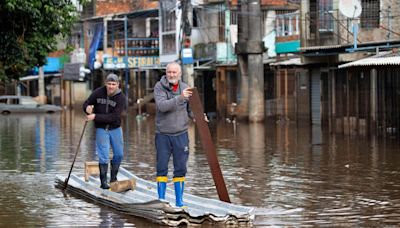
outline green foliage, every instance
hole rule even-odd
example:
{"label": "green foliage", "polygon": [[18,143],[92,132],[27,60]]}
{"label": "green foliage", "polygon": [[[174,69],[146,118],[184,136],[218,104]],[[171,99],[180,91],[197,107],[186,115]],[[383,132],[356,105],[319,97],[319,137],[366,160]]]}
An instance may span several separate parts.
{"label": "green foliage", "polygon": [[23,75],[27,70],[35,66],[41,66],[45,64],[47,54],[55,50],[58,36],[65,37],[69,35],[72,27],[78,18],[75,6],[68,0],[0,0],[0,80],[4,80],[14,78],[16,79]]}

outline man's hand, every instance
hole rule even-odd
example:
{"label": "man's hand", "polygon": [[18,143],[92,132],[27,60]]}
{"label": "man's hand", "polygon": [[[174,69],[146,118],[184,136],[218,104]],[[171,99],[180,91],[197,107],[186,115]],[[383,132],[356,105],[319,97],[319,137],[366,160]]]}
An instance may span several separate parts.
{"label": "man's hand", "polygon": [[187,88],[182,91],[181,97],[182,96],[187,99],[189,99],[191,97],[193,92],[192,91],[190,87]]}
{"label": "man's hand", "polygon": [[87,115],[87,121],[91,121],[95,119],[95,114],[91,114]]}
{"label": "man's hand", "polygon": [[208,124],[209,120],[206,113],[204,113],[204,118],[205,122],[207,122]]}
{"label": "man's hand", "polygon": [[92,114],[93,113],[94,105],[88,105],[86,108],[86,113],[88,114]]}
{"label": "man's hand", "polygon": [[[204,115],[204,121],[208,123],[209,123],[209,120],[205,112]],[[194,121],[192,122],[196,122],[196,119],[195,118],[191,119]]]}

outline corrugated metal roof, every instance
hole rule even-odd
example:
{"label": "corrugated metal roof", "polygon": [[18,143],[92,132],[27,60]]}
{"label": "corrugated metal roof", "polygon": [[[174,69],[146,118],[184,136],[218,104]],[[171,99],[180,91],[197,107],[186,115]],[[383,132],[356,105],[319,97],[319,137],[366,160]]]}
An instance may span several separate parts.
{"label": "corrugated metal roof", "polygon": [[[40,75],[30,75],[26,76],[19,78],[19,81],[23,81],[38,80],[39,76]],[[52,74],[44,74],[44,78],[50,77],[52,76],[56,77],[60,77],[61,75],[61,73],[54,73]]]}
{"label": "corrugated metal roof", "polygon": [[320,50],[324,50],[338,48],[343,48],[352,46],[348,44],[347,44],[344,44],[340,45],[330,45],[318,46],[302,47],[299,48],[299,51],[305,51]]}
{"label": "corrugated metal roof", "polygon": [[[140,178],[121,167],[118,176],[118,180],[136,179],[136,186],[134,190],[130,190],[122,193],[118,193],[106,190],[100,188],[99,178],[90,177],[88,182],[85,182],[83,177],[79,177],[72,174],[68,183],[67,190],[80,196],[91,199],[103,205],[108,206],[128,214],[145,218],[157,223],[170,226],[178,226],[182,224],[192,225],[199,224],[207,221],[212,223],[239,226],[244,225],[251,225],[255,218],[254,209],[255,208],[232,204],[213,199],[206,198],[184,193],[183,199],[188,208],[183,208],[175,207],[175,191],[167,186],[166,197],[165,201],[158,200],[157,187],[157,183],[144,180]],[[64,185],[64,177],[56,177],[57,188],[62,188]]]}
{"label": "corrugated metal roof", "polygon": [[[331,51],[339,49],[347,48],[351,48],[355,45],[353,43],[349,43],[347,44],[339,44],[325,45],[317,46],[301,47],[300,46],[299,51],[303,52],[324,51]],[[393,46],[400,44],[400,40],[396,39],[398,40],[390,40],[378,41],[366,42],[358,43],[358,48],[360,49],[369,47],[376,48],[374,47],[379,47],[382,49],[388,49],[393,48]]]}
{"label": "corrugated metal roof", "polygon": [[351,67],[370,66],[379,66],[400,65],[400,57],[398,53],[388,52],[384,52],[370,57],[365,58],[355,61],[344,64],[338,66],[338,68],[347,68]]}
{"label": "corrugated metal roof", "polygon": [[301,62],[301,58],[294,58],[292,59],[286,60],[278,62],[272,63],[270,65],[276,66],[280,66],[297,65],[305,65]]}

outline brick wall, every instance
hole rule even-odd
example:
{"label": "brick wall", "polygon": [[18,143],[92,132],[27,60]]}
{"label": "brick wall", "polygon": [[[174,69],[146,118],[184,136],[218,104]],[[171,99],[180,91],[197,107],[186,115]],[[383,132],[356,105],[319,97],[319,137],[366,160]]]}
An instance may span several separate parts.
{"label": "brick wall", "polygon": [[[261,5],[264,6],[283,6],[288,4],[288,0],[261,0]],[[233,5],[237,5],[240,0],[230,0],[232,6]]]}
{"label": "brick wall", "polygon": [[261,0],[263,6],[280,6],[287,5],[288,3],[288,1],[286,0]]}
{"label": "brick wall", "polygon": [[125,13],[134,11],[139,10],[155,8],[157,8],[158,2],[151,1],[149,0],[97,0],[96,5],[96,16],[98,16],[117,13]]}
{"label": "brick wall", "polygon": [[96,4],[96,8],[95,13],[96,11],[96,16],[118,13],[125,13],[133,11],[134,9],[133,7],[135,0],[97,0]]}

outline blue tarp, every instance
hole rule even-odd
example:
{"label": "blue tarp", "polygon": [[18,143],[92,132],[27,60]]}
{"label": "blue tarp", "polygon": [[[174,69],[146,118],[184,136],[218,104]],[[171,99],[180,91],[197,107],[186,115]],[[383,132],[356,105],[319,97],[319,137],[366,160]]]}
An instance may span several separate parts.
{"label": "blue tarp", "polygon": [[[59,57],[47,57],[47,61],[46,65],[43,66],[44,72],[45,73],[55,73],[60,71],[61,66],[61,62]],[[39,68],[37,67],[35,67],[32,72],[33,75],[37,75],[38,74]]]}
{"label": "blue tarp", "polygon": [[96,53],[103,35],[103,26],[102,24],[98,24],[97,26],[96,24],[95,32],[90,46],[89,53],[89,66],[92,71],[94,68],[94,63],[96,59]]}

